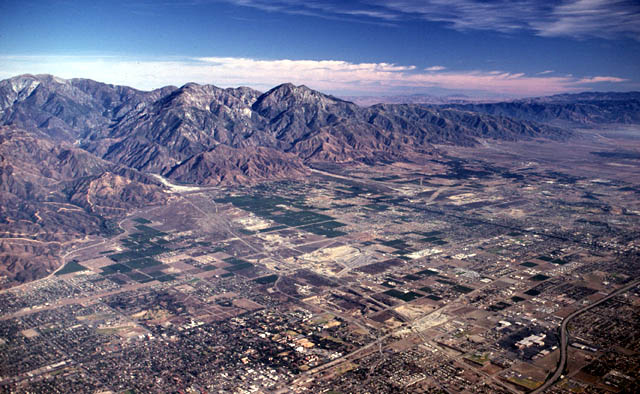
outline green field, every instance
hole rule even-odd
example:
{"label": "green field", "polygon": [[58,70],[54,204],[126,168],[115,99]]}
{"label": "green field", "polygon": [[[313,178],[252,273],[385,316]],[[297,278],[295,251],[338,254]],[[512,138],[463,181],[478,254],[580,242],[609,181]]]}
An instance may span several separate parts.
{"label": "green field", "polygon": [[404,293],[404,292],[393,289],[391,290],[385,291],[384,294],[386,294],[392,297],[400,299],[406,302],[409,302],[424,296],[420,294],[412,291],[411,291]]}
{"label": "green field", "polygon": [[82,271],[87,270],[87,268],[78,263],[76,260],[73,260],[67,263],[66,263],[64,267],[60,270],[55,273],[56,276],[58,276],[70,273],[78,272]]}
{"label": "green field", "polygon": [[277,278],[278,280],[278,275],[268,275],[270,276],[266,276],[254,279],[254,283],[255,282],[259,284],[268,284],[276,282]]}

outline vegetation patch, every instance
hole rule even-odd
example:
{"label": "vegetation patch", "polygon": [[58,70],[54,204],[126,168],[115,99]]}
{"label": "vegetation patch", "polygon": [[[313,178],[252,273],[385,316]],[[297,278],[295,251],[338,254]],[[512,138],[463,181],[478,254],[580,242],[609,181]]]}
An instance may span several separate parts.
{"label": "vegetation patch", "polygon": [[426,276],[436,276],[440,274],[436,271],[430,269],[426,269],[416,273],[416,274]]}
{"label": "vegetation patch", "polygon": [[551,277],[542,274],[538,274],[536,275],[531,277],[530,280],[535,281],[543,281],[548,279]]}
{"label": "vegetation patch", "polygon": [[163,264],[159,261],[151,258],[141,258],[143,259],[132,260],[127,262],[126,265],[134,269],[140,269]]}
{"label": "vegetation patch", "polygon": [[238,271],[249,268],[253,267],[253,264],[252,264],[248,262],[247,262],[239,264],[230,266],[230,267],[225,268],[227,271],[232,272]]}
{"label": "vegetation patch", "polygon": [[462,285],[457,284],[452,287],[452,289],[455,291],[462,293],[467,294],[473,291],[475,289]]}
{"label": "vegetation patch", "polygon": [[538,387],[542,384],[542,382],[534,381],[530,379],[513,376],[507,379],[508,381],[517,385],[521,387],[523,387],[529,390],[533,390]]}
{"label": "vegetation patch", "polygon": [[171,274],[168,274],[163,276],[155,278],[157,280],[160,282],[167,282],[172,281],[176,279],[176,276]]}
{"label": "vegetation patch", "polygon": [[131,268],[126,265],[117,263],[116,264],[112,264],[101,268],[102,270],[102,275],[110,275],[116,273],[126,273],[131,271]]}
{"label": "vegetation patch", "polygon": [[501,311],[511,306],[511,304],[501,301],[488,307],[487,310],[494,312]]}
{"label": "vegetation patch", "polygon": [[409,302],[421,297],[422,297],[422,295],[418,293],[411,291],[405,293],[405,292],[400,291],[393,289],[386,291],[383,293],[392,297],[400,299],[406,302]]}
{"label": "vegetation patch", "polygon": [[337,228],[345,226],[344,224],[339,222],[333,221],[328,221],[326,222],[318,223],[308,226],[300,227],[301,230],[307,231],[317,235],[321,235],[329,238],[333,238],[346,235],[348,234],[344,232],[335,229]]}
{"label": "vegetation patch", "polygon": [[147,283],[153,280],[154,280],[154,278],[139,272],[128,272],[126,275],[133,280],[139,283]]}
{"label": "vegetation patch", "polygon": [[77,260],[71,260],[70,262],[66,263],[64,267],[55,273],[56,276],[87,270],[87,268],[78,263]]}
{"label": "vegetation patch", "polygon": [[271,275],[258,278],[254,279],[254,283],[255,282],[259,284],[268,284],[276,282],[277,278],[278,280],[278,275],[273,274],[275,275]]}
{"label": "vegetation patch", "polygon": [[356,269],[356,271],[371,274],[378,274],[383,272],[393,267],[402,265],[403,261],[397,258],[392,259],[370,264],[368,265],[362,266]]}
{"label": "vegetation patch", "polygon": [[489,357],[487,353],[472,353],[474,354],[469,354],[464,357],[467,360],[471,361],[471,362],[481,366],[485,364],[489,361]]}

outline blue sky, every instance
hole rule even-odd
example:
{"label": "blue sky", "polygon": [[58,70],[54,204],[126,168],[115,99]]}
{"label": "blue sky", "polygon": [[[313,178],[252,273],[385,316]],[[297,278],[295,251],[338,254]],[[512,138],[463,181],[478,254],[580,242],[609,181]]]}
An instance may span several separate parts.
{"label": "blue sky", "polygon": [[26,73],[50,73],[64,78],[83,77],[146,89],[189,82],[208,83],[223,87],[246,85],[263,90],[284,82],[293,82],[338,95],[459,94],[482,97],[518,97],[590,90],[640,90],[640,2],[611,0],[387,0],[338,1],[334,0],[134,0],[89,1],[67,0],[0,0],[0,78]]}

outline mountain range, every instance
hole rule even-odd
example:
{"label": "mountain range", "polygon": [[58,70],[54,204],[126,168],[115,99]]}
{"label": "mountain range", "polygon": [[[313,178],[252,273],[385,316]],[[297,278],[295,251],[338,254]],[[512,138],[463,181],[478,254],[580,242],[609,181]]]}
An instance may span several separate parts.
{"label": "mountain range", "polygon": [[464,95],[465,94],[440,96],[425,94],[409,94],[407,95],[394,95],[372,96],[341,96],[342,99],[353,102],[361,106],[371,106],[377,104],[434,104],[438,105],[447,104],[463,104],[476,103],[499,102],[507,99],[501,99],[494,97],[475,97]]}
{"label": "mountain range", "polygon": [[640,123],[640,92],[611,92],[607,93],[589,92],[575,94],[566,94],[495,103],[484,103],[446,104],[447,108],[486,114],[496,116],[508,117],[521,120],[527,120],[562,126],[583,125],[589,126],[608,123]]}
{"label": "mountain range", "polygon": [[306,177],[315,164],[328,162],[345,164],[402,161],[423,162],[440,154],[439,145],[473,146],[485,139],[516,140],[530,139],[566,140],[574,136],[569,126],[616,122],[640,124],[640,93],[587,93],[489,104],[382,104],[365,107],[301,86],[282,84],[264,93],[245,87],[224,89],[211,85],[187,84],[181,87],[168,86],[148,92],[84,79],[62,79],[49,75],[22,75],[0,81],[0,230],[0,273],[5,279],[4,286],[43,276],[54,269],[61,249],[89,236],[116,231],[115,221],[131,209],[166,201],[163,184],[150,174],[159,174],[176,182],[205,185],[249,184],[267,180]]}
{"label": "mountain range", "polygon": [[[377,105],[366,108],[301,86],[283,84],[264,93],[248,88],[223,89],[210,85],[187,84],[179,88],[170,86],[148,92],[81,79],[62,80],[48,75],[23,75],[0,82],[0,124],[13,126],[31,132],[39,132],[53,141],[70,143],[102,159],[142,171],[157,173],[179,180],[185,178],[187,172],[199,172],[203,177],[189,177],[189,181],[208,184],[234,182],[238,173],[250,171],[250,180],[272,179],[275,174],[304,173],[304,164],[316,161],[333,161],[340,162],[388,160],[409,160],[436,151],[432,144],[474,145],[481,137],[513,140],[536,137],[563,139],[571,134],[567,131],[537,123],[534,119],[517,119],[464,108],[442,108],[419,105]],[[242,155],[244,160],[232,162],[227,158]],[[260,159],[267,154],[271,160]]]}

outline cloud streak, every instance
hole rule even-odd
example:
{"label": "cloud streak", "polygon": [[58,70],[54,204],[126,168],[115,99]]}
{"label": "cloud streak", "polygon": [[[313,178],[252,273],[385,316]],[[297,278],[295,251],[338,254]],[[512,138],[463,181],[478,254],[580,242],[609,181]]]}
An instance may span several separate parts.
{"label": "cloud streak", "polygon": [[640,3],[636,1],[620,0],[578,0],[564,3],[554,8],[549,18],[539,21],[532,22],[531,26],[542,36],[569,36],[580,37],[595,36],[605,38],[614,38],[618,36],[625,36],[640,40]]}
{"label": "cloud streak", "polygon": [[348,2],[333,0],[300,1],[296,0],[215,0],[241,6],[254,8],[270,12],[278,12],[327,18],[351,17],[363,22],[376,21],[399,24],[403,21],[419,19],[443,23],[454,30],[484,30],[508,33],[519,31],[530,31],[539,36],[584,38],[591,37],[608,38],[629,37],[640,41],[640,3],[636,0],[551,0],[547,1],[533,0],[361,0]]}
{"label": "cloud streak", "polygon": [[146,90],[168,85],[181,85],[188,82],[206,83],[224,87],[249,86],[263,91],[284,82],[303,84],[315,89],[334,94],[356,95],[379,94],[401,94],[419,91],[425,92],[431,90],[481,93],[488,95],[506,95],[516,97],[552,94],[584,90],[597,83],[620,83],[626,80],[613,76],[590,76],[580,77],[566,76],[530,75],[489,70],[454,71],[440,66],[430,67],[426,70],[419,70],[415,66],[386,63],[354,63],[337,60],[293,60],[289,59],[267,60],[244,58],[220,57],[158,59],[123,59],[118,57],[46,56],[0,56],[0,77],[5,78],[24,73],[49,73],[64,78],[82,77],[109,83],[126,85]]}
{"label": "cloud streak", "polygon": [[289,14],[316,17],[334,20],[341,20],[349,22],[368,23],[372,23],[382,25],[390,25],[389,21],[396,21],[400,16],[397,12],[394,12],[383,7],[373,7],[365,2],[361,4],[357,2],[353,5],[348,2],[334,2],[330,0],[301,1],[297,0],[211,0],[209,1],[229,3],[237,6],[253,8],[268,12],[279,12]]}

